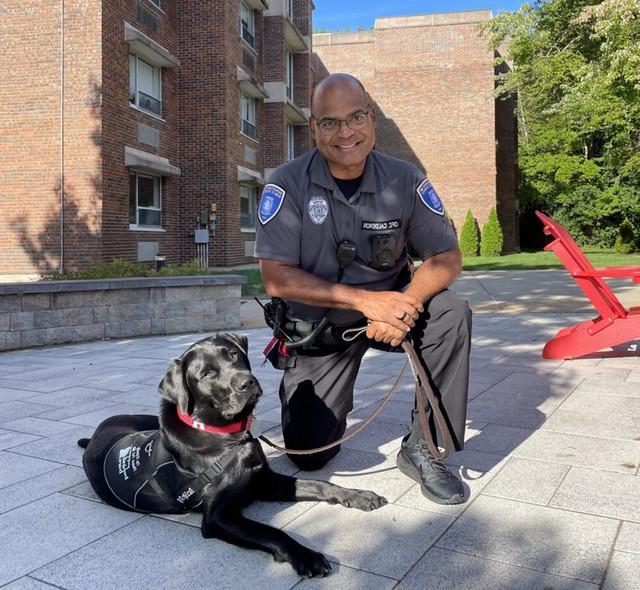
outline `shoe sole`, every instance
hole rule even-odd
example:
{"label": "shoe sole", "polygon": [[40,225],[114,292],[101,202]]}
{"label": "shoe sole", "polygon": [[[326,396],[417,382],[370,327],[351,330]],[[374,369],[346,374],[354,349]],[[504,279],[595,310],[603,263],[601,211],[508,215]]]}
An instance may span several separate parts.
{"label": "shoe sole", "polygon": [[396,464],[399,470],[405,475],[420,484],[422,494],[428,499],[436,503],[443,505],[450,505],[465,503],[465,496],[455,495],[448,499],[442,498],[436,496],[428,490],[421,479],[418,471],[412,464],[405,460],[401,453],[398,453],[396,460]]}

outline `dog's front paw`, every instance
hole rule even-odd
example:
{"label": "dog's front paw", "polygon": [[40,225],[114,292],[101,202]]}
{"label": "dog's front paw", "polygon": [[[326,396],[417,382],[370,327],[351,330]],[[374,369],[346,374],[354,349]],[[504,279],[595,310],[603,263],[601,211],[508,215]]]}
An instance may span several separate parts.
{"label": "dog's front paw", "polygon": [[331,571],[331,566],[323,554],[319,553],[307,548],[302,548],[302,550],[296,552],[296,555],[292,555],[290,561],[291,565],[300,576],[309,577],[326,577]]}
{"label": "dog's front paw", "polygon": [[371,511],[379,508],[387,504],[389,502],[385,498],[371,491],[363,490],[352,490],[353,493],[342,503],[345,507],[350,507],[365,511]]}

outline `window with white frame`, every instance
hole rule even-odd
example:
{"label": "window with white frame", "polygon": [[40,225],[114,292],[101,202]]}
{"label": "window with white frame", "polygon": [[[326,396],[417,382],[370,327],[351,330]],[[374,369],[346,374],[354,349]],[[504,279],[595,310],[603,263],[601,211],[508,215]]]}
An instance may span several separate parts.
{"label": "window with white frame", "polygon": [[162,85],[161,80],[162,80],[161,67],[151,65],[133,53],[129,55],[130,74],[129,83],[130,103],[144,110],[162,117],[162,94],[161,89]]}
{"label": "window with white frame", "polygon": [[243,1],[241,2],[240,19],[241,37],[253,48],[255,48],[255,21],[254,10]]}
{"label": "window with white frame", "polygon": [[162,8],[162,0],[150,0],[151,2],[160,8]]}
{"label": "window with white frame", "polygon": [[293,0],[286,0],[286,14],[288,18],[292,21],[293,21]]}
{"label": "window with white frame", "polygon": [[252,97],[249,97],[241,93],[240,98],[241,128],[242,133],[255,140],[257,139],[256,114],[256,99]]}
{"label": "window with white frame", "polygon": [[294,129],[294,125],[286,125],[287,155],[287,160],[291,160],[295,158],[295,146]]}
{"label": "window with white frame", "polygon": [[161,177],[137,173],[130,173],[130,195],[129,222],[131,226],[157,228],[161,228],[162,222],[162,214]]}
{"label": "window with white frame", "polygon": [[255,229],[256,211],[256,190],[255,186],[244,185],[240,185],[240,223],[241,229]]}
{"label": "window with white frame", "polygon": [[293,100],[294,87],[293,70],[293,55],[290,50],[286,49],[285,52],[285,74],[286,94],[289,99]]}

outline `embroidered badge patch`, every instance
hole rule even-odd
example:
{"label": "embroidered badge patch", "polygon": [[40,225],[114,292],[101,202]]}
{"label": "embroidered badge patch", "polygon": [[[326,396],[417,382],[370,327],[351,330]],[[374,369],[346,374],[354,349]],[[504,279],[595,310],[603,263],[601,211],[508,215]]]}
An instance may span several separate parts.
{"label": "embroidered badge patch", "polygon": [[444,216],[444,206],[431,182],[427,178],[418,186],[417,191],[418,195],[425,206],[433,212],[441,216]]}
{"label": "embroidered badge patch", "polygon": [[329,212],[329,208],[327,200],[321,196],[312,196],[308,204],[308,212],[311,219],[317,226],[325,222]]}
{"label": "embroidered badge patch", "polygon": [[264,188],[261,197],[258,213],[258,217],[263,226],[265,225],[270,221],[278,214],[284,200],[285,194],[285,190],[274,184],[267,184]]}

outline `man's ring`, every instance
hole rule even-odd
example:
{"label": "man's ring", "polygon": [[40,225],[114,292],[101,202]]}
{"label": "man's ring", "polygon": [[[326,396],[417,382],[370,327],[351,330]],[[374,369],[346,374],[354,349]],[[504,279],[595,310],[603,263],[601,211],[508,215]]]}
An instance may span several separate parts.
{"label": "man's ring", "polygon": [[405,311],[401,317],[398,319],[401,321],[405,321],[409,314]]}

